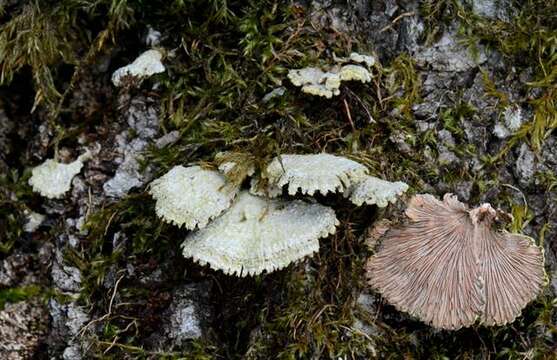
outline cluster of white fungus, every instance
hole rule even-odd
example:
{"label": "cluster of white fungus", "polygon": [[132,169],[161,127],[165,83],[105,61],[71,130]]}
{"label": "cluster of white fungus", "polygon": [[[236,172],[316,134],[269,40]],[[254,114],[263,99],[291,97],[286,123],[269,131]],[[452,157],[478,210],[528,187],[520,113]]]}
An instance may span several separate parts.
{"label": "cluster of white fungus", "polygon": [[198,166],[183,167],[178,165],[150,185],[150,192],[156,200],[156,213],[166,221],[195,230],[187,236],[182,246],[184,256],[231,275],[246,276],[275,271],[314,253],[319,250],[319,239],[334,233],[338,223],[333,208],[300,200],[286,200],[270,199],[282,194],[283,186],[287,186],[289,195],[294,195],[299,191],[303,194],[341,192],[358,205],[365,203],[383,207],[392,202],[409,187],[401,182],[392,183],[368,176],[366,167],[355,161],[342,157],[324,153],[307,155],[284,154],[276,157],[261,172],[261,179],[251,178],[251,193],[239,190],[240,184],[229,181],[225,177],[233,173],[244,173],[253,177],[255,169],[250,161],[242,161],[250,155],[227,153],[216,156],[220,171],[206,170]]}
{"label": "cluster of white fungus", "polygon": [[149,77],[155,74],[164,72],[165,68],[162,62],[162,53],[157,50],[148,50],[143,53],[130,64],[120,68],[115,71],[112,76],[112,81],[114,85],[118,87],[124,85],[126,77],[130,77],[140,82],[144,79]]}
{"label": "cluster of white fungus", "polygon": [[86,152],[75,161],[69,164],[60,163],[50,158],[40,165],[32,169],[32,175],[28,182],[32,187],[34,191],[40,193],[42,196],[53,199],[62,197],[66,192],[70,190],[72,180],[81,170],[85,161],[89,159],[91,155],[90,152]]}
{"label": "cluster of white fungus", "polygon": [[207,264],[215,269],[222,270],[227,274],[242,276],[259,274],[265,271],[270,272],[283,268],[292,263],[319,250],[319,239],[334,233],[338,224],[334,211],[330,208],[319,204],[311,204],[301,201],[284,201],[268,199],[251,195],[247,192],[242,192],[229,210],[206,227],[189,235],[182,246],[184,257],[190,257],[202,264]]}
{"label": "cluster of white fungus", "polygon": [[167,222],[180,226],[184,225],[187,229],[204,228],[209,221],[219,215],[230,206],[237,192],[235,188],[228,187],[224,176],[216,171],[204,169],[198,166],[185,167],[181,166],[176,166],[163,176],[153,181],[150,187],[150,193],[156,200],[156,214]]}
{"label": "cluster of white fungus", "polygon": [[[352,53],[349,58],[336,58],[337,64],[333,66],[327,72],[317,67],[308,67],[300,69],[290,69],[287,76],[294,86],[301,87],[302,91],[309,94],[329,98],[340,94],[340,86],[343,81],[359,81],[363,83],[371,82],[372,76],[369,68],[376,62],[373,57],[356,53]],[[340,65],[347,62],[354,62],[366,64],[366,66],[352,64]]]}
{"label": "cluster of white fungus", "polygon": [[339,75],[334,72],[325,72],[318,68],[312,67],[290,70],[287,75],[293,85],[302,87],[302,91],[309,94],[330,98],[340,94],[340,89],[341,80]]}

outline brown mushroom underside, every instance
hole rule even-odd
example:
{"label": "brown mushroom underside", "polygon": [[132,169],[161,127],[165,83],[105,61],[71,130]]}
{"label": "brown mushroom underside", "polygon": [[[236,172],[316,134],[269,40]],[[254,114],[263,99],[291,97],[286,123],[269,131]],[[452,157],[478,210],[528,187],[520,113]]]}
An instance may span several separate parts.
{"label": "brown mushroom underside", "polygon": [[537,296],[544,282],[543,253],[528,237],[493,230],[492,226],[496,213],[487,203],[471,211],[453,195],[447,193],[441,202],[431,195],[417,195],[411,199],[406,214],[410,221],[402,227],[389,230],[383,238],[378,253],[368,260],[366,267],[370,285],[377,290],[398,309],[413,315],[437,328],[456,329],[472,325],[478,318],[486,325],[501,325],[511,322],[519,315],[522,308]]}

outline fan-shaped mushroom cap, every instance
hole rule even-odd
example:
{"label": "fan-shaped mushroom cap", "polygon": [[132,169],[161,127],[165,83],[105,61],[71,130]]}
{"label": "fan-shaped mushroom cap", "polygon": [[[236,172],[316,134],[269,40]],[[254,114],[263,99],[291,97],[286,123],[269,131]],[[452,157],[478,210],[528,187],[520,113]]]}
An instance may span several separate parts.
{"label": "fan-shaped mushroom cap", "polygon": [[40,165],[32,169],[32,175],[28,182],[33,188],[33,191],[40,193],[42,196],[53,199],[54,198],[59,198],[65,194],[70,188],[73,177],[81,171],[84,161],[88,160],[91,155],[88,151],[75,161],[69,164],[60,163],[50,158]]}
{"label": "fan-shaped mushroom cap", "polygon": [[209,221],[219,215],[230,206],[237,192],[237,188],[228,186],[224,177],[216,171],[203,169],[199,166],[184,167],[176,166],[167,173],[151,183],[149,192],[156,200],[156,214],[165,221],[180,226],[185,225],[186,229],[202,228],[206,226]]}
{"label": "fan-shaped mushroom cap", "polygon": [[289,264],[313,253],[319,250],[319,238],[335,233],[338,222],[332,209],[319,204],[309,204],[298,200],[289,202],[265,199],[242,192],[228,211],[204,228],[187,236],[182,246],[184,257],[190,257],[202,264],[209,264],[212,268],[240,276],[260,274],[264,271],[271,272],[285,267]]}
{"label": "fan-shaped mushroom cap", "polygon": [[408,190],[408,184],[399,181],[395,182],[390,182],[371,176],[366,176],[363,180],[353,185],[349,191],[345,193],[345,196],[349,198],[355,205],[360,206],[364,203],[371,205],[376,205],[379,207],[386,207],[390,203],[394,203],[398,197]]}
{"label": "fan-shaped mushroom cap", "polygon": [[341,69],[339,74],[341,81],[359,81],[363,83],[370,82],[372,78],[371,74],[365,67],[358,65],[344,65]]}
{"label": "fan-shaped mushroom cap", "polygon": [[275,157],[267,167],[265,176],[269,184],[269,196],[275,196],[281,193],[275,190],[280,189],[288,183],[288,190],[289,194],[294,195],[300,189],[302,193],[312,195],[317,191],[323,194],[330,192],[343,191],[353,184],[363,179],[367,173],[366,167],[352,160],[339,156],[324,153],[320,154],[298,155],[282,155],[279,157]]}
{"label": "fan-shaped mushroom cap", "polygon": [[383,239],[378,252],[368,260],[366,267],[371,285],[399,310],[407,312],[438,328],[453,329],[470,326],[479,318],[485,325],[501,325],[511,322],[519,315],[522,308],[537,296],[545,280],[542,250],[534,245],[532,239],[519,235],[495,231],[491,227],[498,213],[487,203],[471,211],[453,195],[447,194],[441,202],[431,195],[418,195],[411,199],[406,214],[410,221],[402,227],[389,230]]}
{"label": "fan-shaped mushroom cap", "polygon": [[142,80],[155,74],[164,72],[165,68],[161,61],[162,59],[162,54],[157,50],[148,50],[143,53],[130,64],[120,68],[115,71],[112,76],[112,81],[115,86],[121,86],[125,77],[128,76]]}
{"label": "fan-shaped mushroom cap", "polygon": [[546,279],[543,264],[544,260],[542,249],[534,245],[534,239],[522,235],[502,232],[494,232],[485,225],[477,228],[477,235],[480,239],[480,271],[485,299],[485,304],[481,317],[481,322],[487,326],[501,325],[513,322],[520,314],[522,309],[538,295]]}
{"label": "fan-shaped mushroom cap", "polygon": [[351,61],[353,61],[359,63],[365,63],[368,67],[372,67],[375,63],[375,59],[373,56],[360,54],[355,52],[352,52],[349,57]]}

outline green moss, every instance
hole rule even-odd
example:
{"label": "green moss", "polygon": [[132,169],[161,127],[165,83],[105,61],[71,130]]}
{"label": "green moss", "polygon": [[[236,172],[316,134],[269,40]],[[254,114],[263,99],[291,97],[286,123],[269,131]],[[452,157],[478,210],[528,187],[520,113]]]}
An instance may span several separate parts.
{"label": "green moss", "polygon": [[0,310],[3,310],[7,302],[8,303],[13,303],[23,301],[32,298],[36,297],[41,294],[42,288],[36,285],[28,285],[28,286],[3,289],[0,290]]}
{"label": "green moss", "polygon": [[546,170],[546,171],[536,173],[535,175],[540,184],[544,187],[546,192],[548,193],[556,189],[557,189],[557,174],[556,174],[550,170]]}
{"label": "green moss", "polygon": [[[130,25],[133,18],[133,9],[127,0],[103,0],[92,2],[85,2],[78,0],[67,0],[51,3],[34,0],[22,6],[20,12],[13,14],[0,14],[8,19],[0,19],[0,53],[4,56],[0,57],[0,85],[10,84],[17,73],[29,70],[32,76],[35,90],[33,112],[37,107],[44,106],[48,113],[48,119],[56,132],[55,146],[64,135],[64,130],[59,123],[59,116],[64,112],[68,95],[73,89],[80,77],[83,67],[93,61],[95,56],[108,50],[109,45],[113,45],[117,33]],[[64,67],[73,69],[70,80],[61,80],[66,77]],[[90,29],[99,25],[104,27],[92,33]],[[139,1],[135,6],[141,6]]]}
{"label": "green moss", "polygon": [[33,195],[27,181],[30,176],[30,173],[19,174],[18,170],[14,170],[10,173],[6,174],[0,174],[0,259],[11,252],[16,243],[23,235],[23,227],[26,221],[25,211],[29,210],[28,207],[32,203]]}

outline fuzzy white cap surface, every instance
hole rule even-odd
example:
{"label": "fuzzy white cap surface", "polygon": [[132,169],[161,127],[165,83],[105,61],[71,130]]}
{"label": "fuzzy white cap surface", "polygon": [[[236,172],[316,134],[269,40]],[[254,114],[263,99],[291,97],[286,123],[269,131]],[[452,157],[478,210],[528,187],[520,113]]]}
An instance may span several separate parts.
{"label": "fuzzy white cap surface", "polygon": [[219,215],[230,206],[238,190],[227,185],[225,177],[216,171],[203,169],[199,166],[182,167],[177,165],[164,175],[151,183],[149,192],[156,201],[155,213],[165,221],[180,226],[184,226],[188,229],[202,228],[206,226],[209,221]]}
{"label": "fuzzy white cap surface", "polygon": [[203,265],[207,264],[214,269],[221,270],[230,275],[243,276],[260,274],[265,271],[270,272],[283,268],[292,263],[319,250],[319,238],[335,233],[338,223],[334,212],[331,208],[318,204],[311,204],[298,200],[288,202],[263,198],[251,195],[247,192],[242,192],[228,211],[204,228],[187,236],[182,246],[184,256],[192,258]]}
{"label": "fuzzy white cap surface", "polygon": [[358,206],[360,206],[365,203],[369,205],[376,205],[379,207],[385,207],[390,203],[394,203],[400,195],[407,191],[409,186],[405,183],[400,181],[392,182],[387,181],[371,176],[367,176],[361,181],[353,185],[348,192],[344,195],[349,198],[351,202]]}
{"label": "fuzzy white cap surface", "polygon": [[[347,188],[363,179],[367,174],[367,168],[359,163],[344,157],[324,153],[318,154],[299,155],[297,154],[286,154],[279,157],[275,157],[267,167],[265,175],[266,175],[270,188],[281,189],[283,186],[288,184],[288,193],[292,195],[296,194],[299,190],[304,194],[312,195],[317,191],[323,194],[340,191],[344,192]],[[275,195],[277,191],[270,191],[271,196]]]}
{"label": "fuzzy white cap surface", "polygon": [[138,57],[132,63],[118,69],[112,74],[112,81],[114,85],[118,87],[122,85],[126,77],[132,77],[137,79],[140,81],[155,74],[164,72],[165,68],[161,61],[162,59],[162,53],[157,50],[147,50]]}
{"label": "fuzzy white cap surface", "polygon": [[339,75],[342,81],[359,81],[363,83],[370,82],[372,78],[371,73],[365,67],[358,65],[346,65],[341,68]]}
{"label": "fuzzy white cap surface", "polygon": [[60,163],[50,158],[40,165],[32,169],[32,175],[28,182],[32,187],[34,191],[39,193],[43,196],[52,199],[62,197],[66,192],[70,190],[72,179],[82,170],[84,160],[85,161],[90,157],[90,153],[86,152],[75,161],[69,164]]}

